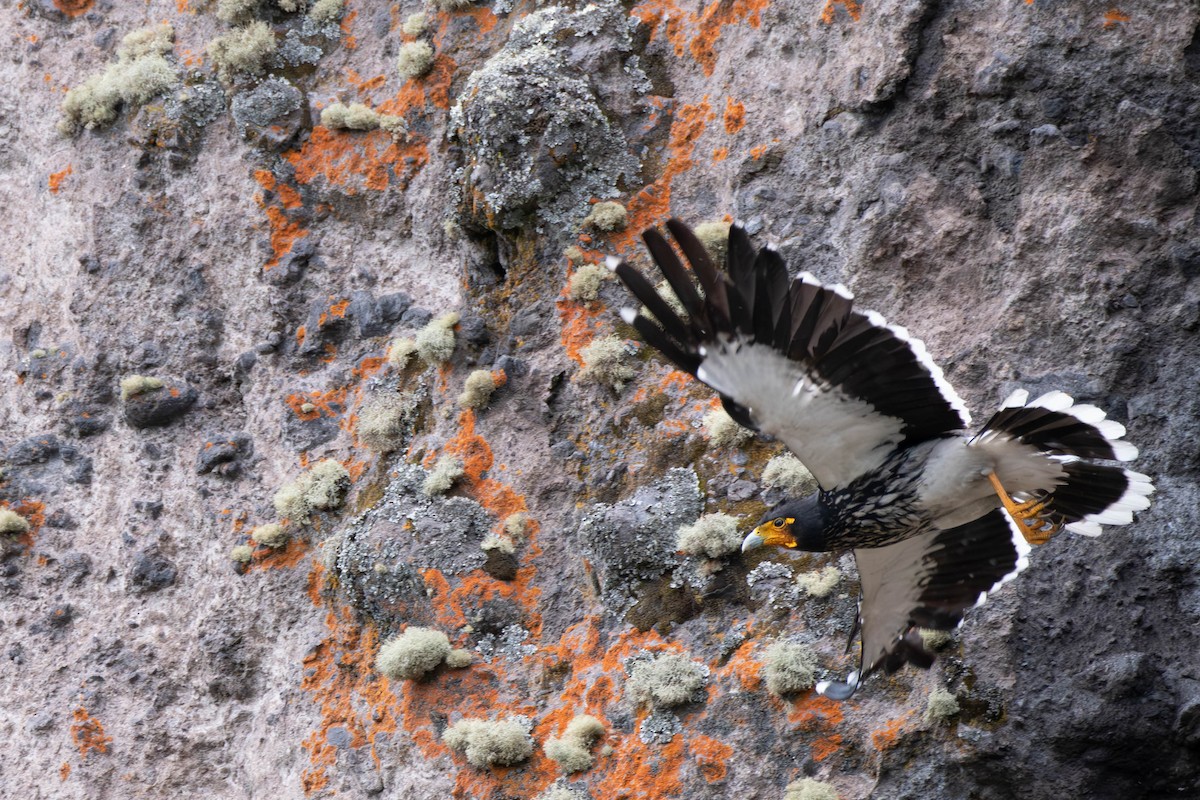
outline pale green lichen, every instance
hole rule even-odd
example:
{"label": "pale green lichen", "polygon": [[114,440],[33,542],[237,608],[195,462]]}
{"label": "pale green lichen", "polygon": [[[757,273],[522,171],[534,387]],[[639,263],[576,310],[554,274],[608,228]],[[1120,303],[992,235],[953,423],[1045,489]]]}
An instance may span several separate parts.
{"label": "pale green lichen", "polygon": [[409,435],[418,413],[419,401],[417,397],[411,394],[400,394],[393,392],[383,392],[372,396],[366,401],[358,414],[356,431],[360,441],[374,451],[383,453],[390,452],[402,446]]}
{"label": "pale green lichen", "polygon": [[254,528],[251,534],[251,538],[260,545],[275,549],[286,545],[290,539],[290,534],[285,527],[277,523],[269,523]]}
{"label": "pale green lichen", "polygon": [[527,726],[516,720],[498,720],[464,719],[446,728],[441,738],[449,748],[465,755],[469,763],[478,768],[484,769],[494,766],[510,766],[527,760],[533,752],[533,742]]}
{"label": "pale green lichen", "polygon": [[735,447],[743,443],[753,436],[753,432],[741,426],[721,407],[717,407],[706,413],[702,419],[702,424],[708,434],[710,445],[715,448]]}
{"label": "pale green lichen", "polygon": [[926,709],[924,713],[924,720],[931,722],[947,722],[960,712],[960,707],[956,695],[944,688],[938,686],[929,695]]}
{"label": "pale green lichen", "polygon": [[523,512],[516,512],[506,517],[503,523],[505,533],[516,542],[522,542],[528,533],[530,520],[527,514]]}
{"label": "pale green lichen", "polygon": [[790,454],[782,454],[771,459],[767,464],[762,473],[762,482],[767,486],[781,489],[790,497],[800,497],[816,491],[817,487],[815,479],[804,465],[794,456]]}
{"label": "pale green lichen", "polygon": [[403,370],[407,365],[412,356],[417,353],[417,346],[415,341],[410,338],[401,338],[392,342],[388,349],[386,357],[388,363],[396,369]]}
{"label": "pale green lichen", "polygon": [[276,38],[269,25],[262,21],[255,21],[243,27],[229,32],[209,43],[207,50],[210,60],[220,79],[226,83],[231,83],[239,75],[257,76],[262,74],[276,51]]}
{"label": "pale green lichen", "polygon": [[401,28],[403,34],[412,37],[418,37],[425,33],[427,26],[427,15],[423,12],[416,12],[406,17]]}
{"label": "pale green lichen", "polygon": [[626,209],[621,203],[614,201],[604,201],[595,204],[583,222],[583,227],[590,227],[603,232],[611,232],[625,229],[628,223],[628,215]]}
{"label": "pale green lichen", "polygon": [[434,496],[446,493],[464,473],[463,462],[453,455],[443,454],[436,463],[433,470],[429,472],[423,484],[422,491],[428,496]]}
{"label": "pale green lichen", "polygon": [[390,132],[402,131],[405,127],[402,118],[391,115],[381,114],[361,103],[344,104],[336,101],[321,110],[321,125],[331,129],[365,131],[375,130],[381,128]]}
{"label": "pale green lichen", "polygon": [[492,372],[488,370],[475,370],[470,373],[465,382],[464,387],[458,398],[458,403],[461,407],[479,410],[486,407],[497,386]]}
{"label": "pale green lichen", "polygon": [[321,543],[319,556],[322,564],[328,573],[333,574],[337,567],[337,563],[344,540],[344,535],[339,533],[331,536],[326,539]]}
{"label": "pale green lichen", "polygon": [[925,628],[919,628],[918,632],[926,649],[935,650],[939,650],[950,644],[953,640],[953,636],[951,632]]}
{"label": "pale green lichen", "polygon": [[308,14],[309,18],[320,24],[326,25],[335,23],[341,18],[344,8],[344,0],[317,0],[313,4]]}
{"label": "pale green lichen", "polygon": [[445,656],[445,664],[452,669],[462,669],[468,667],[474,662],[474,658],[471,652],[465,649],[453,649]]}
{"label": "pale green lichen", "polygon": [[218,0],[215,10],[216,17],[230,25],[239,25],[251,21],[259,11],[260,0]]}
{"label": "pale green lichen", "polygon": [[586,264],[577,268],[568,281],[567,292],[569,299],[575,302],[586,303],[593,302],[598,299],[599,291],[603,282],[610,279],[612,274],[607,268],[596,264]]}
{"label": "pale green lichen", "polygon": [[396,68],[399,75],[402,79],[407,80],[419,78],[429,73],[433,67],[435,55],[433,47],[427,41],[419,40],[401,44],[396,62]]}
{"label": "pale green lichen", "polygon": [[837,790],[830,784],[810,778],[804,778],[788,784],[785,790],[784,800],[838,800]]}
{"label": "pale green lichen", "polygon": [[809,571],[799,574],[796,578],[796,585],[810,597],[821,598],[828,596],[838,584],[841,578],[841,571],[833,566],[827,566],[821,569]]}
{"label": "pale green lichen", "polygon": [[128,375],[120,381],[120,396],[122,401],[126,401],[135,396],[163,388],[165,383],[160,379],[155,377],[136,375]]}
{"label": "pale green lichen", "polygon": [[252,561],[253,557],[253,548],[248,545],[243,544],[232,548],[229,554],[229,558],[236,563],[248,563]]}
{"label": "pale green lichen", "polygon": [[465,9],[473,5],[476,0],[429,0],[429,5],[435,9],[443,11],[452,11]]}
{"label": "pale green lichen", "polygon": [[579,265],[584,261],[585,255],[584,251],[579,247],[575,245],[572,245],[565,248],[562,255],[567,259],[570,264],[575,265]]}
{"label": "pale green lichen", "polygon": [[83,84],[68,91],[62,103],[62,117],[58,124],[59,133],[71,136],[82,128],[91,129],[115,122],[122,105],[139,106],[178,83],[178,74],[175,67],[163,57],[173,49],[174,32],[170,25],[164,24],[137,30],[128,34],[117,48],[118,62],[109,64],[102,73],[88,78]]}
{"label": "pale green lichen", "polygon": [[447,635],[441,631],[417,626],[410,626],[400,635],[390,640],[381,646],[376,661],[376,670],[393,680],[418,680],[438,667],[452,651]]}
{"label": "pale green lichen", "polygon": [[676,539],[676,549],[688,555],[699,556],[715,559],[740,551],[742,539],[738,532],[737,521],[734,517],[719,512],[703,515],[692,524],[678,528]]}
{"label": "pale green lichen", "polygon": [[19,535],[27,532],[30,528],[30,523],[26,518],[8,508],[0,508],[0,534],[15,535]]}
{"label": "pale green lichen", "polygon": [[564,773],[569,774],[586,771],[593,766],[595,759],[591,752],[591,748],[605,733],[605,728],[599,720],[589,715],[580,715],[573,718],[568,724],[562,736],[548,739],[542,746],[546,756],[557,764]]}
{"label": "pale green lichen", "polygon": [[630,355],[624,341],[615,335],[596,339],[579,352],[584,364],[577,374],[577,380],[601,384],[610,387],[619,393],[626,383],[634,377],[635,371],[629,363]]}
{"label": "pale green lichen", "polygon": [[482,541],[480,545],[481,550],[488,552],[494,550],[506,554],[511,554],[515,553],[516,549],[514,542],[510,538],[494,533],[489,533]]}
{"label": "pale green lichen", "polygon": [[561,784],[552,784],[541,793],[534,798],[534,800],[588,800],[588,796],[572,787]]}
{"label": "pale green lichen", "polygon": [[423,328],[417,335],[415,342],[417,352],[426,363],[432,365],[438,365],[444,363],[450,359],[456,346],[456,339],[453,327],[458,324],[460,317],[457,312],[447,312],[434,319]]}
{"label": "pale green lichen", "polygon": [[297,524],[308,524],[313,509],[332,510],[341,507],[350,486],[349,472],[340,463],[332,459],[325,459],[291,483],[284,486],[274,495],[274,504],[277,514]]}
{"label": "pale green lichen", "polygon": [[723,221],[716,221],[698,224],[693,231],[697,238],[705,248],[714,262],[719,266],[725,263],[727,257],[730,223]]}
{"label": "pale green lichen", "polygon": [[707,667],[678,654],[663,654],[651,659],[638,661],[630,671],[626,684],[626,691],[636,705],[649,704],[657,708],[670,708],[690,702],[707,683],[708,671]]}
{"label": "pale green lichen", "polygon": [[781,697],[810,689],[814,684],[818,660],[816,654],[808,647],[797,642],[775,642],[767,650],[764,656],[764,667],[763,672],[768,691]]}

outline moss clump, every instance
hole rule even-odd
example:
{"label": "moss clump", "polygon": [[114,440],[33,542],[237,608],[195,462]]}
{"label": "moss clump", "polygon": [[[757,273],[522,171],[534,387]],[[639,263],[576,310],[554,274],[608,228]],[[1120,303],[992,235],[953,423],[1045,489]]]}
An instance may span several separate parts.
{"label": "moss clump", "polygon": [[308,14],[309,18],[320,24],[332,24],[336,22],[341,18],[344,7],[344,0],[317,0],[313,4]]}
{"label": "moss clump", "polygon": [[762,482],[768,486],[782,489],[789,497],[797,497],[806,495],[816,490],[817,486],[816,481],[806,467],[794,456],[790,454],[782,454],[771,459],[767,464],[762,473]]}
{"label": "moss clump", "polygon": [[401,338],[392,342],[388,349],[386,357],[389,364],[399,370],[403,370],[407,365],[412,356],[417,352],[417,346],[415,341],[410,338]]}
{"label": "moss clump", "polygon": [[122,401],[126,401],[135,396],[163,388],[165,383],[159,378],[139,375],[130,375],[120,380],[120,396]]}
{"label": "moss clump", "polygon": [[27,532],[30,528],[30,524],[28,520],[19,514],[7,508],[0,508],[0,534],[15,535],[19,535]]}
{"label": "moss clump", "polygon": [[427,15],[423,12],[417,12],[408,16],[404,21],[401,28],[403,34],[412,37],[418,37],[425,33],[427,26]]}
{"label": "moss clump", "polygon": [[474,662],[474,658],[471,652],[465,649],[453,649],[445,656],[445,664],[452,669],[462,669],[468,667]]}
{"label": "moss clump", "polygon": [[61,107],[63,116],[58,124],[59,133],[71,136],[82,128],[92,129],[115,122],[122,104],[138,107],[179,82],[175,67],[163,57],[173,49],[174,32],[170,25],[164,24],[137,30],[125,36],[117,49],[118,60],[67,93]]}
{"label": "moss clump", "polygon": [[724,513],[713,513],[701,516],[695,523],[679,528],[677,532],[676,549],[688,555],[699,556],[715,559],[740,551],[742,539],[738,534],[737,519]]}
{"label": "moss clump", "polygon": [[418,333],[415,341],[416,351],[427,364],[436,365],[444,363],[450,359],[456,346],[456,339],[453,327],[458,324],[460,317],[457,312],[448,312],[436,318],[429,323]]}
{"label": "moss clump", "polygon": [[568,282],[567,291],[569,299],[575,302],[588,303],[598,299],[599,291],[603,282],[610,279],[612,273],[606,268],[597,264],[587,264],[578,268],[571,276]]}
{"label": "moss clump", "polygon": [[241,28],[236,29],[210,42],[206,50],[219,78],[226,83],[231,83],[239,75],[259,76],[263,73],[276,50],[276,39],[270,27],[265,22],[255,21]]}
{"label": "moss clump", "polygon": [[474,0],[429,0],[429,5],[434,8],[441,11],[453,11],[467,8],[474,4]]}
{"label": "moss clump", "polygon": [[374,451],[384,453],[395,450],[403,445],[410,433],[419,409],[419,398],[414,394],[383,393],[370,398],[359,411],[356,431],[360,441]]}
{"label": "moss clump", "polygon": [[579,246],[571,245],[564,249],[563,255],[571,265],[579,265],[584,261],[585,255],[584,251]]}
{"label": "moss clump", "polygon": [[562,737],[548,739],[543,747],[546,756],[557,764],[563,772],[569,774],[586,771],[594,765],[594,757],[590,751],[592,747],[605,733],[605,728],[599,720],[589,715],[580,715],[573,718],[568,724]]}
{"label": "moss clump", "polygon": [[918,632],[926,649],[935,650],[939,650],[949,645],[953,638],[952,632],[923,628],[919,628]]}
{"label": "moss clump", "polygon": [[229,554],[229,558],[234,562],[243,564],[251,562],[253,558],[253,547],[244,544],[232,548]]}
{"label": "moss clump", "polygon": [[838,584],[841,578],[841,572],[835,566],[827,566],[821,569],[805,572],[797,576],[796,583],[809,597],[822,598],[828,596]]}
{"label": "moss clump", "polygon": [[339,508],[343,503],[350,486],[349,472],[339,463],[332,459],[325,459],[291,483],[284,486],[274,495],[274,503],[277,513],[297,524],[308,524],[313,509],[328,510]]}
{"label": "moss clump", "polygon": [[649,704],[657,708],[670,708],[688,703],[707,682],[708,668],[679,654],[663,654],[652,659],[639,661],[633,666],[626,683],[626,690],[637,705]]}
{"label": "moss clump", "polygon": [[493,766],[509,766],[525,761],[533,753],[533,741],[525,724],[515,720],[496,720],[464,719],[447,728],[441,737],[448,747],[465,755],[469,763],[476,767],[483,769]]}
{"label": "moss clump", "polygon": [[795,642],[776,642],[769,647],[765,653],[763,674],[769,692],[781,697],[810,689],[815,683],[815,673],[818,663],[817,656],[808,646]]}
{"label": "moss clump", "polygon": [[429,73],[433,67],[435,55],[433,47],[427,41],[414,41],[405,43],[400,47],[396,62],[396,69],[402,79],[407,80],[419,78]]}
{"label": "moss clump", "polygon": [[462,461],[453,455],[445,454],[440,457],[433,470],[429,472],[422,486],[422,491],[429,497],[446,493],[464,473],[464,466]]}
{"label": "moss clump", "polygon": [[230,25],[239,25],[251,21],[259,11],[260,0],[218,0],[215,11],[216,17]]}
{"label": "moss clump", "polygon": [[956,695],[941,687],[937,687],[929,695],[926,709],[924,713],[924,720],[931,722],[947,722],[960,712],[960,707]]}
{"label": "moss clump", "polygon": [[515,553],[516,549],[515,543],[509,538],[495,533],[489,533],[482,541],[480,545],[481,550],[486,552],[494,550],[506,554],[510,555]]}
{"label": "moss clump", "polygon": [[418,680],[438,667],[452,651],[447,635],[440,631],[422,627],[410,626],[401,635],[390,640],[381,646],[376,661],[376,669],[390,679],[399,680],[405,679]]}
{"label": "moss clump", "polygon": [[753,432],[741,426],[720,406],[707,412],[702,419],[702,423],[709,437],[710,445],[715,448],[721,448],[738,446],[753,436]]}
{"label": "moss clump", "polygon": [[626,209],[622,204],[614,201],[603,201],[595,204],[583,222],[584,227],[588,227],[605,232],[611,232],[625,229],[628,223],[628,217]]}
{"label": "moss clump", "polygon": [[809,778],[805,778],[788,784],[785,790],[784,800],[838,800],[838,795],[835,788],[829,784]]}
{"label": "moss clump", "polygon": [[577,374],[577,380],[610,386],[615,392],[620,392],[625,384],[634,377],[635,371],[629,363],[629,352],[624,342],[614,334],[606,337],[596,339],[589,345],[581,349],[580,354],[584,364]]}
{"label": "moss clump", "polygon": [[481,409],[486,407],[497,386],[492,372],[488,370],[475,370],[469,374],[465,382],[463,391],[458,398],[458,404],[464,408]]}
{"label": "moss clump", "polygon": [[528,533],[529,523],[529,518],[527,514],[523,512],[517,512],[507,516],[503,522],[505,533],[516,542],[522,542]]}
{"label": "moss clump", "polygon": [[254,528],[251,534],[251,538],[260,545],[275,549],[286,545],[290,539],[290,534],[285,527],[277,523],[269,523]]}
{"label": "moss clump", "polygon": [[723,221],[701,223],[693,230],[696,236],[718,266],[725,263],[727,257],[730,223]]}
{"label": "moss clump", "polygon": [[404,131],[405,125],[400,117],[378,113],[362,103],[345,104],[335,101],[321,111],[321,125],[331,129],[367,131],[381,128],[390,132]]}

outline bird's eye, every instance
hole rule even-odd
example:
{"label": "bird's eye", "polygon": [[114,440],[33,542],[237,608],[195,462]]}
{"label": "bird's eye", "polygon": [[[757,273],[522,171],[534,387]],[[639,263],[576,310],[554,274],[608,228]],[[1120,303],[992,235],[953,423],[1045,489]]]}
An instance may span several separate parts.
{"label": "bird's eye", "polygon": [[778,518],[773,521],[774,527],[778,529],[783,528],[785,524],[785,520],[782,518]]}

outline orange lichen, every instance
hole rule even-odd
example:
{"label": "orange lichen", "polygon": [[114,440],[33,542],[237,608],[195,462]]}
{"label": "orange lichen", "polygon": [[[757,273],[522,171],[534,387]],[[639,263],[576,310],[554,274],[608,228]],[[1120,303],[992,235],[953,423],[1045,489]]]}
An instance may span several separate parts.
{"label": "orange lichen", "polygon": [[275,192],[281,204],[279,206],[268,203],[265,194],[258,195],[256,199],[267,215],[270,233],[271,256],[263,266],[264,272],[277,266],[283,257],[290,253],[296,242],[309,234],[309,230],[303,227],[299,221],[290,219],[286,212],[300,207],[302,203],[299,193],[292,187],[279,183],[270,171],[261,169],[255,171],[254,178],[266,192]]}
{"label": "orange lichen", "polygon": [[94,0],[52,0],[56,9],[65,15],[72,18],[80,16],[90,10],[94,4]]}
{"label": "orange lichen", "polygon": [[1103,17],[1103,29],[1111,29],[1122,23],[1128,22],[1132,19],[1129,15],[1124,13],[1114,6],[1106,12]]}
{"label": "orange lichen", "polygon": [[73,173],[73,167],[69,163],[66,168],[57,172],[51,174],[48,179],[48,187],[51,193],[57,194],[66,178]]}
{"label": "orange lichen", "polygon": [[349,68],[345,69],[345,76],[346,82],[352,86],[360,93],[370,92],[383,87],[386,84],[387,76],[382,74],[369,78],[364,78],[358,74],[356,70]]}
{"label": "orange lichen", "polygon": [[688,744],[689,751],[705,781],[711,784],[724,780],[727,772],[726,762],[734,752],[734,748],[708,736],[699,735],[692,738]]}
{"label": "orange lichen", "polygon": [[0,508],[9,508],[22,517],[29,523],[29,530],[12,537],[18,545],[26,551],[32,550],[34,540],[34,534],[45,524],[45,504],[39,501],[27,499],[15,505],[0,502]]}
{"label": "orange lichen", "polygon": [[888,721],[883,728],[877,729],[871,733],[871,740],[874,747],[880,751],[888,750],[897,743],[901,730],[911,715],[911,713]]}
{"label": "orange lichen", "polygon": [[728,156],[728,147],[718,147],[720,148],[715,148],[712,154],[712,159],[715,164],[725,160]]}
{"label": "orange lichen", "polygon": [[282,548],[273,548],[262,546],[255,548],[250,569],[289,569],[297,566],[303,561],[310,548],[308,544],[298,539],[293,538]]}
{"label": "orange lichen", "polygon": [[730,134],[734,134],[741,130],[744,126],[746,121],[745,116],[745,107],[743,103],[735,100],[731,97],[727,97],[726,105],[723,117],[724,125],[726,132]]}
{"label": "orange lichen", "polygon": [[[820,17],[821,22],[828,24],[832,24],[836,15],[836,6],[842,6],[852,21],[857,22],[860,20],[862,12],[862,5],[856,0],[827,0]],[[1027,2],[1032,2],[1032,0],[1027,0]]]}
{"label": "orange lichen", "polygon": [[65,782],[68,778],[71,772],[71,766],[69,762],[63,762],[59,770],[60,780]]}
{"label": "orange lichen", "polygon": [[[300,745],[309,754],[310,766],[301,773],[301,782],[306,795],[328,787],[327,769],[337,763],[337,747],[329,741],[330,730],[339,728],[350,736],[350,747],[370,746],[372,757],[379,766],[379,756],[375,748],[377,736],[393,734],[398,728],[394,709],[398,702],[388,682],[377,677],[372,668],[378,645],[378,632],[357,625],[347,608],[338,613],[331,611],[325,616],[329,635],[304,657],[301,687],[312,695],[320,710],[322,723]],[[310,594],[315,594],[314,584],[319,586],[323,569],[317,563],[310,578]]]}
{"label": "orange lichen", "polygon": [[85,758],[93,751],[103,754],[108,753],[108,748],[112,741],[112,737],[105,734],[103,726],[98,720],[90,715],[82,705],[73,712],[74,722],[71,727],[72,738],[78,748],[81,757]]}
{"label": "orange lichen", "polygon": [[[323,416],[334,418],[340,417],[345,413],[347,393],[347,389],[343,387],[323,392],[318,391],[290,394],[285,401],[298,418],[304,421],[311,421]],[[305,410],[304,405],[312,405],[311,409]]]}
{"label": "orange lichen", "polygon": [[670,214],[671,184],[675,177],[694,167],[693,154],[698,140],[713,117],[713,112],[707,95],[698,104],[682,104],[677,110],[671,126],[668,146],[669,158],[660,176],[636,194],[626,205],[629,222],[626,230],[613,236],[613,241],[620,253],[632,253],[636,248],[640,231],[663,222]]}
{"label": "orange lichen", "polygon": [[492,9],[487,7],[473,7],[462,12],[462,16],[466,16],[471,18],[475,21],[479,34],[486,34],[492,31],[497,23],[498,19]]}
{"label": "orange lichen", "polygon": [[700,65],[706,76],[710,76],[715,68],[717,43],[725,26],[748,20],[751,27],[758,28],[761,23],[761,12],[769,5],[769,0],[714,0],[698,14],[692,11],[680,8],[675,0],[646,0],[633,8],[630,13],[650,29],[652,39],[658,34],[660,26],[665,21],[664,32],[678,56],[682,57],[687,50]]}
{"label": "orange lichen", "polygon": [[826,737],[816,739],[812,742],[810,747],[813,760],[818,762],[822,761],[840,750],[843,745],[843,735],[834,733]]}
{"label": "orange lichen", "polygon": [[387,131],[379,130],[347,133],[334,131],[323,126],[313,128],[309,138],[301,148],[283,154],[295,169],[296,181],[307,185],[320,176],[347,195],[357,195],[361,190],[383,191],[394,183],[402,190],[429,159],[424,141],[402,144],[395,141]]}

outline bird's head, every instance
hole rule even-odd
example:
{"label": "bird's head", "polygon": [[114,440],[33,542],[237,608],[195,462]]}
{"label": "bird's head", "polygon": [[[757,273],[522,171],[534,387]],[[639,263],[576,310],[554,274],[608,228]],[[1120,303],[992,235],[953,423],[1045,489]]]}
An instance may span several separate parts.
{"label": "bird's head", "polygon": [[819,501],[818,495],[814,494],[801,500],[785,501],[767,512],[754,529],[743,541],[742,551],[746,552],[767,545],[813,552],[822,552],[826,550],[825,528],[828,521],[828,510]]}

